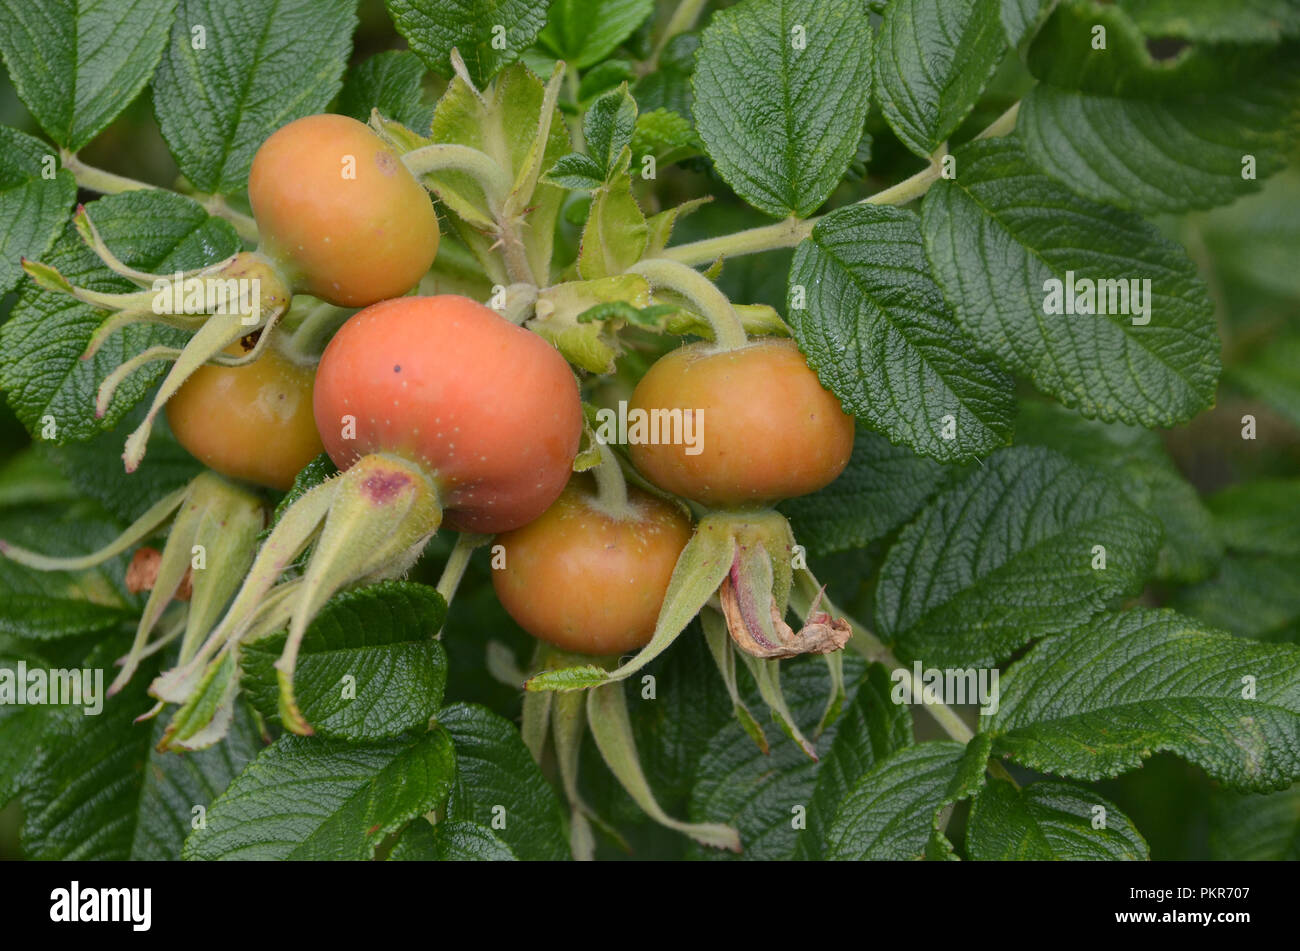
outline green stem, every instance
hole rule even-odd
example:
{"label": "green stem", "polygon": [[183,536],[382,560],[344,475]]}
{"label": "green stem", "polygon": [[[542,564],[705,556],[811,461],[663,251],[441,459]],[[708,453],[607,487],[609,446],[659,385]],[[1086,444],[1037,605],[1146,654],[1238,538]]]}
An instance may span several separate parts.
{"label": "green stem", "polygon": [[685,263],[664,258],[652,258],[639,262],[628,269],[628,273],[640,274],[655,287],[661,287],[679,293],[692,303],[713,329],[715,346],[720,350],[732,350],[745,346],[748,339],[743,326],[731,302],[709,279]]}
{"label": "green stem", "polygon": [[1022,787],[998,760],[990,759],[988,763],[988,772],[994,776],[1012,784],[1014,788],[1018,790]]}
{"label": "green stem", "polygon": [[[62,166],[73,172],[77,185],[88,190],[110,195],[143,190],[167,190],[155,185],[123,176],[86,164],[74,153],[63,151],[61,155]],[[222,196],[212,195],[203,199],[201,203],[210,214],[229,221],[243,240],[255,243],[258,239],[258,229],[254,219],[231,208]]]}
{"label": "green stem", "polygon": [[1002,115],[977,135],[975,140],[1003,136],[1011,133],[1015,128],[1021,103],[1017,101],[1010,106]]}
{"label": "green stem", "polygon": [[668,22],[663,33],[656,43],[651,57],[647,63],[643,74],[651,72],[658,68],[659,61],[668,43],[676,36],[693,28],[698,20],[708,0],[681,0]]}
{"label": "green stem", "polygon": [[118,194],[131,191],[146,190],[161,190],[156,186],[88,165],[73,153],[64,150],[61,154],[62,166],[73,172],[78,186],[104,194]]}
{"label": "green stem", "polygon": [[801,220],[792,217],[776,224],[749,229],[731,234],[670,247],[661,252],[659,257],[692,266],[710,264],[721,258],[742,255],[795,246],[810,235],[816,219]]}
{"label": "green stem", "polygon": [[[470,561],[473,551],[488,542],[492,536],[480,534],[463,532],[458,535],[456,542],[435,588],[449,606],[452,602]],[[441,628],[437,636],[441,637]]]}
{"label": "green stem", "polygon": [[[722,236],[670,247],[661,252],[659,257],[694,266],[709,264],[721,258],[762,252],[795,246],[810,235],[821,216],[803,220],[792,218],[774,225],[762,226]],[[941,174],[941,159],[946,153],[946,142],[935,154],[927,168],[903,181],[865,198],[859,203],[901,205],[924,195]],[[1005,135],[1014,130],[1020,105],[1018,101],[975,137],[981,139]]]}
{"label": "green stem", "polygon": [[339,328],[355,311],[330,304],[324,301],[314,303],[292,332],[278,334],[278,351],[297,366],[313,366],[318,363],[325,344]]}
{"label": "green stem", "polygon": [[255,220],[251,216],[245,215],[231,207],[222,195],[209,195],[201,202],[209,214],[222,218],[230,222],[241,239],[250,244],[256,245],[259,240],[259,230]]}
{"label": "green stem", "polygon": [[[586,147],[581,115],[575,114],[569,117],[567,123],[575,151],[585,152]],[[565,81],[569,95],[573,102],[575,109],[580,109],[580,77],[576,67],[566,71]]]}
{"label": "green stem", "polygon": [[508,277],[513,283],[537,286],[538,278],[534,275],[520,228],[517,221],[502,221],[499,228],[498,236]]}
{"label": "green stem", "polygon": [[483,189],[494,215],[499,213],[510,193],[512,184],[504,170],[487,154],[471,147],[450,143],[440,143],[408,151],[402,155],[402,161],[415,177],[420,178],[427,175],[445,171],[458,171],[470,175]]}
{"label": "green stem", "polygon": [[925,194],[933,183],[941,176],[941,166],[939,160],[946,151],[942,149],[936,155],[929,166],[912,176],[861,201],[860,204],[903,205]]}

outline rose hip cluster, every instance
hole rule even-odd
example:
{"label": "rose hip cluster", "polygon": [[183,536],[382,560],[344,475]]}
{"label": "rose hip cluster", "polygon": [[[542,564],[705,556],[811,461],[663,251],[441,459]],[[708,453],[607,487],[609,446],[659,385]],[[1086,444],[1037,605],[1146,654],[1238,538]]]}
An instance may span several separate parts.
{"label": "rose hip cluster", "polygon": [[[89,559],[107,557],[148,538],[170,519],[175,540],[160,555],[155,589],[122,677],[156,647],[147,643],[166,603],[188,573],[184,549],[190,541],[218,545],[215,524],[240,541],[217,571],[200,573],[179,663],[150,688],[158,700],[219,711],[188,731],[167,733],[174,748],[199,748],[221,734],[220,712],[234,705],[240,644],[289,628],[280,662],[280,718],[294,732],[312,732],[293,695],[297,650],[314,615],[343,588],[403,574],[440,526],[495,539],[504,558],[492,575],[499,601],[525,630],[563,653],[597,658],[604,666],[590,686],[619,678],[660,651],[708,604],[720,610],[737,646],[760,659],[842,648],[840,634],[801,639],[782,620],[790,598],[789,526],[770,508],[780,500],[818,490],[845,469],[855,426],[788,338],[748,339],[729,303],[701,276],[680,265],[644,260],[628,273],[700,301],[715,338],[670,351],[646,373],[630,398],[633,412],[689,416],[702,425],[699,444],[633,442],[624,452],[602,444],[587,426],[579,377],[551,342],[481,303],[457,295],[413,296],[439,251],[439,222],[428,191],[390,143],[365,124],[334,114],[294,120],[266,139],[253,160],[248,189],[260,245],[211,273],[265,275],[276,289],[274,308],[246,335],[198,323],[195,352],[180,356],[149,417],[163,407],[177,440],[212,471],[159,504],[113,545]],[[266,531],[262,505],[246,484],[285,491],[323,450],[341,473],[302,488]],[[302,349],[291,315],[294,294],[334,313],[315,352]],[[8,547],[8,555],[45,568],[71,565]],[[143,457],[147,426],[128,441],[128,469]],[[618,656],[652,643],[636,664],[614,669]],[[624,470],[642,483],[629,489]]]}

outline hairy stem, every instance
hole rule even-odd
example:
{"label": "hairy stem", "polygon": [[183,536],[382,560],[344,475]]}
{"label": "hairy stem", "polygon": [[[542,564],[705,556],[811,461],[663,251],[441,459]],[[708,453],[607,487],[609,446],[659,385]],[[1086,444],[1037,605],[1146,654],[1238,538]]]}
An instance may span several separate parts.
{"label": "hairy stem", "polygon": [[[748,229],[731,234],[670,247],[661,252],[659,257],[694,266],[709,264],[720,258],[756,253],[795,246],[810,235],[821,216],[802,220],[793,217],[777,224]],[[932,184],[940,177],[942,156],[946,154],[946,143],[938,150],[927,168],[905,180],[863,199],[860,203],[902,205],[924,195]],[[977,140],[1005,135],[1014,130],[1020,105],[1018,101],[977,135]]]}
{"label": "hairy stem", "polygon": [[[480,534],[463,532],[458,534],[457,541],[445,565],[436,587],[449,607],[453,600],[459,585],[464,575],[474,550],[489,541],[492,536]],[[442,635],[440,630],[438,636]]]}
{"label": "hairy stem", "polygon": [[[154,185],[114,173],[86,164],[74,153],[65,151],[61,153],[61,164],[73,173],[79,187],[102,194],[119,194],[132,191],[151,190],[167,190]],[[213,195],[204,197],[201,203],[209,214],[228,220],[243,240],[255,243],[258,238],[258,230],[254,219],[230,207],[222,196]]]}
{"label": "hairy stem", "polygon": [[539,285],[538,278],[533,272],[524,242],[519,219],[501,220],[499,227],[498,238],[508,277],[514,284]]}
{"label": "hairy stem", "polygon": [[663,258],[694,266],[711,263],[720,258],[747,254],[795,246],[811,234],[816,218],[803,221],[793,217],[773,225],[763,226],[719,237],[706,239],[665,249],[659,256]]}
{"label": "hairy stem", "polygon": [[73,172],[78,186],[104,194],[117,194],[131,191],[146,190],[159,190],[157,186],[91,166],[83,162],[75,153],[64,151],[60,156],[63,167]]}
{"label": "hairy stem", "polygon": [[662,258],[651,258],[633,265],[627,272],[641,275],[653,286],[673,291],[685,297],[709,323],[713,330],[715,346],[721,350],[733,350],[745,345],[748,338],[742,323],[730,301],[709,279],[684,263]]}
{"label": "hairy stem", "polygon": [[401,156],[402,161],[416,178],[443,171],[456,171],[468,174],[482,187],[494,214],[499,212],[509,195],[512,185],[505,171],[487,154],[471,147],[449,143],[440,143],[408,151]]}

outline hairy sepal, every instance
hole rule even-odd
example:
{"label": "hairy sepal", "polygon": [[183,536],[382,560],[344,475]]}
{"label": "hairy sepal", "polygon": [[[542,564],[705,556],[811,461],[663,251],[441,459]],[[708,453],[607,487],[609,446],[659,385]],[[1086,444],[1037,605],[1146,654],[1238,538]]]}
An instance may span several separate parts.
{"label": "hairy sepal", "polygon": [[309,624],[330,597],[344,587],[362,580],[402,573],[411,566],[441,523],[442,511],[434,484],[418,465],[394,456],[375,454],[364,457],[335,480],[333,499],[295,599],[289,632],[283,653],[275,665],[280,686],[279,712],[286,729],[304,735],[313,732],[295,702],[293,676],[299,648]]}
{"label": "hairy sepal", "polygon": [[603,759],[628,794],[647,815],[658,824],[682,833],[703,845],[739,853],[742,849],[739,833],[730,826],[712,823],[688,823],[672,818],[664,812],[655,799],[641,766],[627,710],[623,686],[619,683],[611,683],[589,691],[586,698],[589,728]]}

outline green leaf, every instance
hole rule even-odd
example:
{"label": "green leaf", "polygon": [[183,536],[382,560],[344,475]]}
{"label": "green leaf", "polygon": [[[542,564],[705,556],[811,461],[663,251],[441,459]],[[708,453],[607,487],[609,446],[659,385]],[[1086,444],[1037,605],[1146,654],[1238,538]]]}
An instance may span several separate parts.
{"label": "green leaf", "polygon": [[[724,823],[740,832],[743,851],[739,856],[692,845],[691,857],[712,859],[785,860],[793,857],[800,841],[808,833],[796,830],[794,819],[810,806],[817,782],[818,764],[783,732],[769,731],[773,739],[769,753],[764,754],[738,722],[731,718],[711,739],[698,765],[688,808],[689,821]],[[823,712],[830,683],[824,658],[805,657],[781,664],[781,687],[797,725],[811,733]],[[847,721],[843,717],[823,733],[818,747],[830,749],[841,724]],[[762,710],[762,702],[748,682],[745,701],[751,710]],[[855,680],[861,676],[862,665],[851,658],[845,674]]]}
{"label": "green leaf", "polygon": [[[40,640],[111,631],[132,620],[138,609],[124,587],[125,556],[84,571],[41,571],[23,566],[0,555],[0,633]],[[0,512],[0,541],[54,556],[81,555],[110,543],[122,528],[87,503],[56,502],[46,506],[26,506]]]}
{"label": "green leaf", "polygon": [[671,39],[661,52],[656,70],[642,77],[634,88],[635,97],[643,113],[663,109],[671,111],[688,118],[692,117],[694,97],[691,86],[692,77],[694,73],[696,53],[700,45],[700,36],[696,31],[681,33]]}
{"label": "green leaf", "polygon": [[338,112],[368,123],[373,109],[378,109],[381,115],[399,122],[421,134],[429,132],[433,114],[433,107],[426,97],[422,86],[426,69],[420,58],[410,51],[384,51],[349,69],[339,96]]}
{"label": "green leaf", "polygon": [[[902,532],[881,569],[876,598],[877,630],[910,658],[920,658],[940,666],[992,666],[1032,639],[1066,630],[1090,618],[1118,597],[1138,594],[1149,572],[1160,541],[1159,525],[1120,494],[1111,479],[1038,447],[1016,447],[996,454],[964,480],[941,494]],[[1097,568],[1097,544],[1105,547],[1105,568]]]}
{"label": "green leaf", "polygon": [[42,127],[56,143],[74,152],[86,145],[135,99],[157,67],[177,0],[120,0],[111,4],[86,3],[75,0],[55,0],[38,4],[23,0],[0,0],[0,48],[17,92]]}
{"label": "green leaf", "polygon": [[616,59],[603,62],[585,73],[580,79],[577,97],[577,104],[580,109],[586,108],[596,98],[623,83],[634,81],[636,74],[636,64],[624,59]]}
{"label": "green leaf", "polygon": [[143,417],[143,407],[137,407],[114,431],[98,435],[85,442],[68,443],[61,446],[43,445],[44,454],[55,462],[81,495],[93,499],[112,515],[126,524],[133,522],[159,500],[187,484],[203,470],[203,466],[178,443],[162,425],[155,428],[148,450],[149,465],[127,474],[121,463],[122,447],[126,434],[135,428]]}
{"label": "green leaf", "polygon": [[576,190],[591,191],[601,188],[604,184],[604,171],[594,159],[581,153],[572,153],[559,157],[545,177],[545,181],[564,188]]}
{"label": "green leaf", "polygon": [[532,759],[515,725],[480,705],[460,703],[445,707],[438,717],[439,725],[451,735],[456,749],[457,772],[446,816],[452,821],[476,823],[488,829],[516,855],[523,860],[562,860],[570,857],[561,804]]}
{"label": "green leaf", "polygon": [[916,455],[907,448],[894,446],[886,439],[858,424],[853,449],[847,468],[834,482],[815,493],[782,502],[778,508],[791,520],[796,540],[814,554],[824,554],[864,547],[913,517],[924,502],[936,492],[947,476],[946,470],[935,462]]}
{"label": "green leaf", "polygon": [[[1017,123],[1029,154],[1044,170],[1084,195],[1143,212],[1174,211],[1224,204],[1259,188],[1259,180],[1284,167],[1300,113],[1296,100],[1300,79],[1293,52],[1260,47],[1192,46],[1167,59],[1155,60],[1137,26],[1119,6],[1072,0],[1059,5],[1028,52],[1029,68],[1045,81],[1027,94]],[[1250,154],[1258,162],[1254,176],[1243,175],[1243,156]],[[1094,29],[1106,30],[1106,48],[1093,49]]]}
{"label": "green leaf", "polygon": [[271,133],[294,119],[322,111],[338,91],[356,23],[356,0],[245,0],[233,5],[220,0],[182,0],[153,86],[155,110],[161,130],[181,171],[198,190],[215,193],[237,193],[245,187],[254,152]]}
{"label": "green leaf", "polygon": [[387,857],[387,861],[435,861],[439,860],[437,839],[432,825],[425,816],[413,820],[399,835]]}
{"label": "green leaf", "polygon": [[456,774],[456,759],[449,734],[439,729],[420,736],[362,745],[285,734],[264,751],[233,781],[208,811],[206,827],[196,830],[186,841],[183,854],[185,859],[296,860],[368,860],[385,838],[416,817],[444,804]]}
{"label": "green leaf", "polygon": [[616,357],[623,351],[618,336],[623,320],[635,319],[639,323],[658,308],[650,308],[650,289],[645,279],[637,275],[623,274],[591,281],[567,281],[541,290],[534,309],[535,316],[524,325],[555,345],[567,360],[584,369],[597,374],[614,373]]}
{"label": "green leaf", "polygon": [[599,303],[578,314],[574,321],[579,324],[584,324],[611,321],[620,321],[652,329],[657,328],[663,318],[676,313],[678,309],[670,305],[656,305],[640,308],[626,301],[616,300]]}
{"label": "green leaf", "polygon": [[[180,860],[184,841],[199,820],[194,807],[202,807],[205,822],[207,809],[264,747],[255,719],[245,705],[240,703],[229,731],[219,743],[204,750],[181,755],[150,750],[148,765],[145,769],[130,857],[136,860]],[[156,720],[151,743],[156,747],[167,726],[167,720],[161,717]]]}
{"label": "green leaf", "polygon": [[703,35],[693,80],[695,123],[722,177],[751,205],[775,217],[808,216],[824,203],[854,158],[871,98],[871,36],[868,21],[860,4],[851,0],[752,0],[716,13]]}
{"label": "green leaf", "polygon": [[634,161],[638,161],[647,155],[654,156],[658,163],[671,164],[702,153],[703,145],[689,120],[675,112],[660,108],[638,116],[631,146]]}
{"label": "green leaf", "polygon": [[[179,859],[181,843],[196,818],[195,806],[207,807],[257,751],[261,743],[251,717],[242,709],[228,737],[212,749],[184,757],[160,753],[152,748],[166,723],[142,724],[134,720],[151,705],[145,691],[149,676],[135,678],[122,693],[107,699],[98,715],[84,715],[81,707],[51,707],[45,737],[21,750],[29,762],[21,778],[24,815],[23,846],[27,858],[78,860]],[[84,668],[103,670],[123,648],[121,640],[102,643],[81,663]]]}
{"label": "green leaf", "polygon": [[[1239,80],[1221,92],[1195,94],[1171,100],[1089,94],[1042,84],[1033,87],[1023,100],[1016,126],[1029,155],[1038,167],[1080,194],[1143,213],[1175,212],[1226,204],[1259,189],[1260,181],[1284,168],[1292,138],[1287,131],[1297,118],[1295,99],[1300,87],[1295,78],[1273,70]],[[1250,177],[1243,175],[1245,155],[1255,158]]]}
{"label": "green leaf", "polygon": [[644,771],[660,804],[671,814],[678,814],[677,803],[685,800],[698,775],[698,764],[710,749],[711,740],[732,718],[732,706],[726,692],[719,688],[719,675],[698,622],[693,621],[684,635],[658,660],[646,668],[646,675],[655,677],[655,695],[652,700],[643,698],[637,681],[630,685],[627,701],[633,724],[635,740]]}
{"label": "green leaf", "polygon": [[39,259],[48,249],[63,227],[69,209],[76,196],[76,186],[72,172],[47,163],[55,162],[55,154],[49,146],[14,129],[0,126],[0,295],[12,290],[22,276],[20,259]]}
{"label": "green leaf", "polygon": [[1300,775],[1300,646],[1259,644],[1209,630],[1175,612],[1140,609],[1099,619],[1076,631],[1042,641],[1001,677],[1001,702],[997,713],[981,717],[981,728],[994,738],[994,752],[1037,770],[1088,780],[1114,776],[1135,768],[1154,753],[1167,750],[1185,758],[1231,788],[1258,791],[1283,788]]}
{"label": "green leaf", "polygon": [[971,859],[1007,861],[1082,860],[1110,861],[1150,859],[1147,844],[1130,820],[1113,803],[1082,788],[1063,782],[1038,782],[1019,790],[1007,781],[994,779],[979,793],[972,804],[965,841]]}
{"label": "green leaf", "polygon": [[[127,378],[119,388],[103,420],[94,418],[95,396],[99,383],[118,365],[148,347],[159,344],[175,345],[185,338],[176,331],[138,323],[110,336],[91,360],[79,359],[105,314],[64,294],[46,290],[27,282],[8,321],[0,327],[0,389],[6,390],[9,404],[31,433],[41,433],[51,416],[55,431],[50,441],[83,440],[115,426],[165,372],[165,363],[151,364]],[[168,192],[149,190],[104,197],[86,207],[104,241],[126,264],[155,274],[202,267],[235,253],[241,244],[228,222],[212,218],[193,200]],[[127,280],[113,274],[89,251],[70,222],[44,260],[76,285],[96,291],[115,292],[139,290]]]}
{"label": "green leaf", "polygon": [[[23,808],[22,841],[26,857],[33,859],[124,859],[129,857],[136,821],[135,809],[149,756],[151,727],[132,721],[148,707],[141,680],[134,681],[123,693],[104,701],[99,715],[87,715],[81,706],[52,707],[48,732],[40,744],[25,751],[30,760],[20,779]],[[85,671],[99,670],[99,686],[106,682],[105,670],[122,642],[105,642],[78,666]]]}
{"label": "green leaf", "polygon": [[574,68],[585,70],[606,58],[650,16],[654,7],[653,0],[551,0],[548,23],[538,38],[541,43]]}
{"label": "green leaf", "polygon": [[1268,794],[1244,794],[1223,790],[1215,790],[1211,793],[1208,820],[1208,847],[1210,855],[1215,861],[1300,861],[1300,783],[1282,791]]}
{"label": "green leaf", "polygon": [[789,317],[794,336],[824,385],[841,399],[850,412],[897,443],[941,461],[969,461],[1009,442],[1014,408],[1011,379],[987,358],[981,358],[977,348],[956,325],[927,266],[916,216],[894,207],[856,204],[829,214],[797,248],[791,269]]}
{"label": "green leaf", "polygon": [[[458,78],[453,80],[436,107],[431,136],[433,142],[465,145],[489,155],[516,185],[530,166],[546,100],[546,88],[540,80],[520,64],[504,70],[483,99]],[[485,251],[492,243],[480,232],[496,228],[482,188],[466,173],[447,172],[424,177],[440,198],[466,225],[457,229],[465,243]],[[531,268],[543,283],[549,273],[556,221],[567,192],[562,188],[539,181],[527,204],[523,239]],[[558,109],[553,108],[544,152],[539,170],[543,176],[561,156],[570,152],[569,132]],[[499,278],[506,282],[503,270]]]}
{"label": "green leaf", "polygon": [[1034,401],[1023,403],[1016,421],[1016,439],[1019,444],[1041,445],[1057,451],[1079,463],[1109,470],[1119,481],[1124,493],[1148,514],[1160,521],[1164,530],[1164,540],[1157,559],[1156,578],[1185,582],[1199,581],[1210,574],[1224,551],[1210,513],[1192,485],[1179,473],[1156,433],[1133,426],[1088,420],[1051,402]]}
{"label": "green leaf", "polygon": [[625,85],[595,100],[585,116],[583,124],[586,144],[588,153],[602,170],[602,182],[618,170],[622,153],[631,143],[637,120],[637,106]]}
{"label": "green leaf", "polygon": [[807,814],[807,831],[799,836],[801,857],[816,859],[824,857],[825,832],[834,817],[838,804],[876,764],[913,743],[913,728],[910,707],[893,701],[890,673],[882,666],[874,663],[836,724],[834,739],[817,769],[817,780]]}
{"label": "green leaf", "polygon": [[[1031,167],[1020,144],[1013,137],[974,142],[956,153],[958,177],[934,183],[922,206],[925,243],[935,275],[960,323],[981,344],[989,347],[1046,393],[1087,416],[1151,426],[1173,424],[1190,418],[1213,402],[1219,367],[1219,344],[1205,287],[1183,249],[1163,237],[1152,224],[1127,212],[1083,199]],[[1120,292],[1139,280],[1146,314],[1137,315],[1136,298],[1128,301],[1129,314],[1047,313],[1053,297],[1063,298],[1072,274],[1074,280],[1120,282],[1105,295],[1108,310],[1124,310]]]}
{"label": "green leaf", "polygon": [[[39,748],[55,708],[48,704],[19,705],[11,701],[0,703],[0,808],[8,803],[18,790],[18,781],[33,752]],[[27,670],[48,668],[43,658],[31,653],[18,653],[0,649],[0,671],[9,671],[17,680],[20,662],[25,664]]]}
{"label": "green leaf", "polygon": [[473,81],[482,88],[506,65],[515,61],[523,50],[531,46],[546,22],[548,3],[531,0],[386,0],[385,4],[399,32],[430,69],[444,77],[452,77],[451,50],[458,50]]}
{"label": "green leaf", "polygon": [[471,822],[446,821],[433,828],[438,861],[511,861],[517,859],[511,849],[488,828]]}
{"label": "green leaf", "polygon": [[[1300,297],[1300,270],[1292,266],[1300,251],[1300,170],[1291,170],[1268,180],[1260,192],[1196,218],[1197,231],[1188,240],[1203,241],[1216,275],[1282,296]],[[1293,352],[1295,335],[1290,333],[1276,342]],[[1273,352],[1270,345],[1264,353]]]}
{"label": "green leaf", "polygon": [[933,833],[938,832],[941,812],[948,806],[975,793],[983,783],[988,753],[988,739],[977,736],[968,745],[948,740],[933,741],[905,747],[872,767],[845,795],[827,829],[826,857],[835,860],[896,860],[921,858]]}
{"label": "green leaf", "polygon": [[1118,5],[1127,12],[1146,35],[1153,37],[1178,37],[1186,40],[1231,43],[1276,42],[1282,37],[1300,37],[1300,7],[1291,0],[1238,0],[1230,5],[1217,0],[1119,0]]}
{"label": "green leaf", "polygon": [[0,507],[10,507],[72,502],[77,496],[76,489],[49,460],[46,453],[42,452],[39,446],[30,446],[12,456],[0,465]]}
{"label": "green leaf", "polygon": [[1300,642],[1300,556],[1244,555],[1230,553],[1220,562],[1217,574],[1203,583],[1181,589],[1175,595],[1172,603],[1179,611],[1200,619],[1213,627],[1258,640]]}
{"label": "green leaf", "polygon": [[510,861],[516,858],[509,848],[487,828],[471,822],[443,821],[434,826],[422,818],[414,820],[401,835],[389,856],[389,861]]}
{"label": "green leaf", "polygon": [[[294,692],[301,712],[317,735],[356,741],[386,739],[427,724],[441,706],[447,675],[446,654],[435,638],[446,616],[446,603],[434,588],[409,582],[387,581],[339,594],[330,600],[307,628],[294,673]],[[280,694],[275,665],[284,647],[284,633],[247,644],[243,652],[243,688],[264,716],[276,716]]]}
{"label": "green leaf", "polygon": [[883,116],[902,142],[917,155],[928,159],[964,119],[979,98],[1008,45],[999,18],[999,0],[895,0],[885,10],[875,49],[875,74]]}
{"label": "green leaf", "polygon": [[1031,39],[1052,8],[1045,0],[1001,0],[1000,9],[1000,18],[1005,33],[1012,46],[1018,48]]}
{"label": "green leaf", "polygon": [[1239,483],[1222,490],[1209,498],[1208,505],[1214,516],[1222,537],[1228,547],[1239,551],[1288,555],[1300,555],[1300,534],[1295,527],[1300,524],[1300,480],[1271,479]]}
{"label": "green leaf", "polygon": [[[1057,0],[1025,55],[1028,68],[1037,79],[1054,86],[1099,94],[1181,98],[1222,88],[1225,81],[1240,77],[1240,70],[1254,65],[1275,51],[1263,45],[1227,46],[1172,44],[1173,52],[1167,55],[1162,47],[1149,44],[1122,5],[1091,0]],[[1104,28],[1104,45],[1100,38]]]}
{"label": "green leaf", "polygon": [[633,195],[629,176],[624,173],[615,177],[613,181],[594,196],[583,233],[578,263],[579,274],[585,281],[620,275],[642,258],[648,243],[648,229],[645,217]]}

